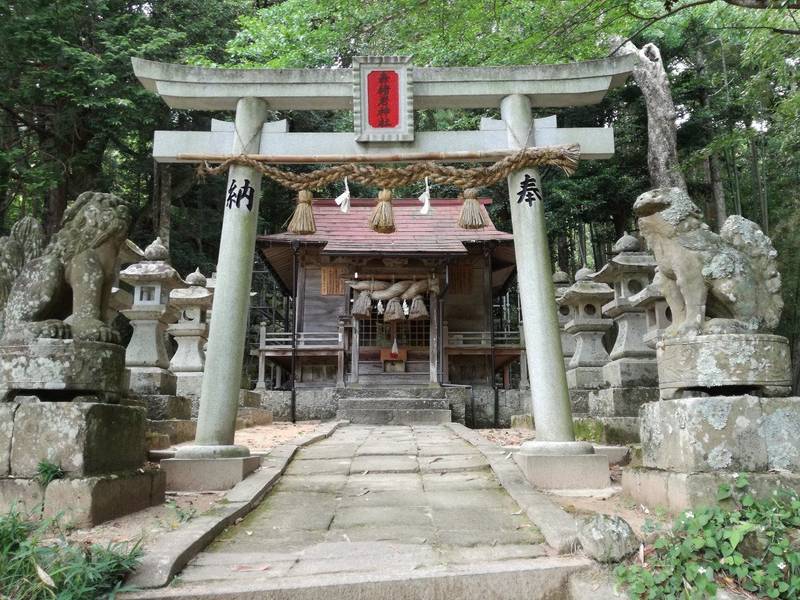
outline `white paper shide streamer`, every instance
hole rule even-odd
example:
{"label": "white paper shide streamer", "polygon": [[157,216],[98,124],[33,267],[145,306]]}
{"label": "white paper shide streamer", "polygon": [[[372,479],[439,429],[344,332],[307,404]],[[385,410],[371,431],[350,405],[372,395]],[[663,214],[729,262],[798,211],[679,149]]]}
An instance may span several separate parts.
{"label": "white paper shide streamer", "polygon": [[425,190],[418,198],[423,205],[420,211],[420,215],[427,215],[430,210],[430,193],[429,182],[428,177],[425,177]]}
{"label": "white paper shide streamer", "polygon": [[335,198],[335,203],[339,206],[342,213],[348,213],[350,206],[350,201],[351,197],[348,182],[346,176],[344,179],[344,185],[345,189],[344,192]]}

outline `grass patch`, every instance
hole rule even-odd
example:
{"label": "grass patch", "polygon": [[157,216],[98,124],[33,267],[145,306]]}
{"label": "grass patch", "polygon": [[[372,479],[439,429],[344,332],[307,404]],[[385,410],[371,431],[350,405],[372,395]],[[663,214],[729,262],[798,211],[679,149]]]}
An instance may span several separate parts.
{"label": "grass patch", "polygon": [[46,461],[40,461],[37,465],[37,471],[36,480],[43,489],[47,487],[53,480],[61,479],[66,475],[59,465]]}
{"label": "grass patch", "polygon": [[698,599],[713,598],[719,588],[747,592],[749,597],[784,599],[797,599],[800,595],[800,498],[796,492],[786,490],[761,498],[751,489],[746,476],[738,475],[733,483],[720,486],[717,498],[722,506],[700,508],[682,513],[671,530],[657,540],[646,552],[644,564],[620,565],[615,571],[618,582],[626,586],[632,599]]}
{"label": "grass patch", "polygon": [[124,589],[123,580],[138,564],[142,554],[138,543],[130,547],[126,544],[93,545],[88,546],[67,541],[56,519],[38,520],[13,509],[8,513],[0,514],[0,598],[12,598],[22,600],[75,600],[111,598]]}

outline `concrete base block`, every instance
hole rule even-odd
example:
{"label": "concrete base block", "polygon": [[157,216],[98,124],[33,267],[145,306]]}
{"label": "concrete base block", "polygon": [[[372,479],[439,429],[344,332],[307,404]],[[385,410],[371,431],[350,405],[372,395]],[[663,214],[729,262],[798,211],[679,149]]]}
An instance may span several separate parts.
{"label": "concrete base block", "polygon": [[600,417],[620,417],[625,416],[638,417],[640,407],[646,403],[659,401],[659,391],[657,387],[609,387],[598,390],[591,391],[588,396],[589,415]]}
{"label": "concrete base block", "polygon": [[530,483],[534,486],[541,489],[602,489],[610,486],[609,467],[608,457],[600,454],[540,455],[524,454],[520,451],[514,455],[514,459]]}
{"label": "concrete base block", "polygon": [[[237,424],[237,429],[271,424],[273,421],[272,411],[267,409],[251,407],[242,407],[238,409]],[[240,421],[242,426],[240,427]]]}
{"label": "concrete base block", "polygon": [[602,367],[598,366],[590,367],[574,367],[567,369],[566,374],[567,383],[569,389],[598,389],[605,385],[605,381],[603,377]]}
{"label": "concrete base block", "polygon": [[43,490],[36,480],[29,479],[4,478],[0,480],[0,513],[4,513],[14,508],[21,512],[31,512],[40,507],[43,501]]}
{"label": "concrete base block", "polygon": [[[733,482],[735,474],[727,472],[691,473],[681,473],[641,467],[623,469],[622,482],[624,492],[637,502],[652,508],[660,507],[675,513],[695,507],[714,505],[718,503],[716,498],[719,485]],[[751,489],[758,497],[767,498],[774,490],[785,489],[792,489],[800,492],[800,475],[785,473],[746,473]]]}
{"label": "concrete base block", "polygon": [[160,461],[161,468],[166,474],[166,486],[169,491],[201,491],[224,490],[232,488],[260,466],[262,457],[256,456],[245,457],[205,459],[168,459]]}
{"label": "concrete base block", "polygon": [[528,414],[523,414],[519,415],[511,415],[511,429],[534,430],[534,423],[532,415]]}
{"label": "concrete base block", "polygon": [[97,477],[54,480],[46,487],[43,514],[45,518],[61,516],[64,524],[82,528],[96,525],[105,521],[129,514],[164,502],[165,484],[164,472],[155,470],[150,471],[108,475]]}
{"label": "concrete base block", "polygon": [[177,380],[175,375],[167,369],[156,367],[129,367],[130,387],[131,392],[144,395],[176,395]]}
{"label": "concrete base block", "polygon": [[606,382],[609,386],[616,387],[654,387],[658,386],[658,369],[654,355],[652,359],[630,358],[621,358],[607,363],[603,368],[603,375]]}

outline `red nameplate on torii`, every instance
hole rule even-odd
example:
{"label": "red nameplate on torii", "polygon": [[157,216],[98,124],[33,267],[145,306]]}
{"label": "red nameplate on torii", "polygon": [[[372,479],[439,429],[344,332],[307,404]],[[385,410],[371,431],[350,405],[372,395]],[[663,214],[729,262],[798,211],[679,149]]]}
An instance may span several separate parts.
{"label": "red nameplate on torii", "polygon": [[353,112],[356,141],[362,143],[379,143],[412,142],[414,138],[413,115],[413,76],[409,57],[396,57],[365,56],[353,58]]}
{"label": "red nameplate on torii", "polygon": [[367,74],[368,122],[372,128],[395,128],[400,124],[399,87],[399,76],[396,70],[373,70]]}

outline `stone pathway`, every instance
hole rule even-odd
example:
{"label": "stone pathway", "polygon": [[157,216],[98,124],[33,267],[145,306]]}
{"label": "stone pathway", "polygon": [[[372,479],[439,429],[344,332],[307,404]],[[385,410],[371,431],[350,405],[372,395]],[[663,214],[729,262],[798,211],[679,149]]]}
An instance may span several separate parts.
{"label": "stone pathway", "polygon": [[208,590],[209,585],[270,583],[280,587],[307,586],[314,580],[318,583],[398,578],[468,572],[474,564],[524,568],[532,561],[551,552],[537,529],[500,485],[480,452],[443,426],[350,426],[338,429],[330,438],[300,450],[277,485],[256,510],[222,535],[186,567],[172,587]]}

